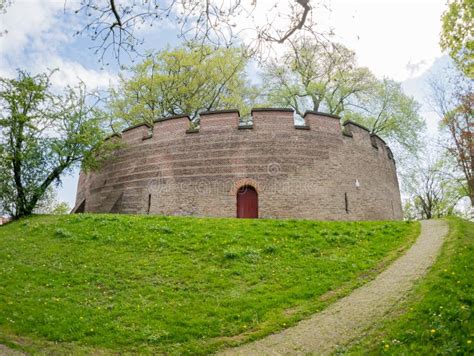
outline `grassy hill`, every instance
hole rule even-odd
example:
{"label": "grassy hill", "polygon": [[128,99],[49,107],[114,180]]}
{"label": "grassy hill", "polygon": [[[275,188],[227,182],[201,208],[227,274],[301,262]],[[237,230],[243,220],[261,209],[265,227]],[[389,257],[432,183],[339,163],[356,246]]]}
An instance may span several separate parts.
{"label": "grassy hill", "polygon": [[0,227],[0,343],[31,350],[70,352],[101,350],[106,352],[127,351],[201,354],[259,337],[286,327],[322,308],[372,277],[410,245],[419,232],[419,224],[403,222],[323,222],[284,220],[249,220],[109,215],[73,215],[69,216],[36,216]]}

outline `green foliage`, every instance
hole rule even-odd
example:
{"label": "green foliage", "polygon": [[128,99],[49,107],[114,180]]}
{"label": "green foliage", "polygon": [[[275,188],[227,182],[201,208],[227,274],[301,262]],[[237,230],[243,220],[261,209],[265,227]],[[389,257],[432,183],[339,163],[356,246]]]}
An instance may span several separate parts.
{"label": "green foliage", "polygon": [[67,214],[71,211],[71,207],[65,202],[59,202],[54,205],[51,213],[55,215],[63,215]]}
{"label": "green foliage", "polygon": [[392,80],[384,79],[373,84],[371,88],[361,92],[344,113],[344,119],[352,120],[370,128],[371,132],[385,138],[397,143],[412,153],[416,153],[421,144],[419,137],[420,132],[425,128],[425,123],[422,117],[418,113],[420,106],[413,98],[404,94],[400,84]]}
{"label": "green foliage", "polygon": [[107,145],[103,140],[104,136],[102,128],[103,114],[86,103],[87,96],[84,84],[76,88],[67,87],[63,94],[55,94],[51,88],[50,77],[54,72],[33,76],[20,70],[16,79],[0,78],[0,209],[5,211],[16,217],[24,216],[32,213],[53,183],[59,181],[61,176],[82,161],[85,167],[94,167],[99,163],[98,154],[105,153]]}
{"label": "green foliage", "polygon": [[425,355],[466,355],[474,353],[474,286],[472,278],[472,267],[474,263],[474,223],[459,219],[449,218],[450,232],[441,254],[434,266],[427,276],[414,291],[412,296],[403,304],[403,310],[398,311],[399,315],[392,315],[382,326],[350,349],[347,353],[352,354],[379,354],[408,355],[412,354]]}
{"label": "green foliage", "polygon": [[442,28],[440,44],[443,50],[448,50],[450,55],[455,61],[463,72],[470,78],[474,78],[474,0],[454,0],[449,3],[448,8],[442,15]]}
{"label": "green foliage", "polygon": [[84,214],[63,216],[34,216],[0,227],[0,343],[17,340],[16,335],[21,335],[23,345],[33,353],[94,353],[104,349],[106,353],[208,354],[223,346],[244,342],[280,330],[317,311],[377,274],[378,269],[397,256],[413,241],[419,230],[418,223],[394,222],[325,222],[162,217]]}
{"label": "green foliage", "polygon": [[129,124],[144,122],[153,125],[154,121],[166,116],[188,114],[194,119],[200,111],[223,109],[240,109],[244,114],[249,112],[249,102],[253,96],[252,91],[246,80],[245,68],[248,61],[242,50],[235,48],[222,48],[214,49],[210,47],[191,44],[183,47],[165,50],[149,56],[141,63],[130,69],[130,77],[122,76],[119,85],[111,91],[111,97],[110,106],[113,116]]}
{"label": "green foliage", "polygon": [[67,214],[72,210],[66,202],[60,202],[57,200],[57,196],[56,192],[52,186],[48,187],[45,192],[45,193],[37,204],[32,214],[54,214],[56,215]]}
{"label": "green foliage", "polygon": [[265,67],[264,78],[265,85],[268,92],[268,101],[270,105],[288,107],[292,107],[299,115],[303,115],[306,110],[323,111],[338,115],[343,111],[350,97],[370,88],[376,80],[367,68],[356,67],[355,53],[340,44],[321,42],[302,38],[293,44],[292,48],[281,57],[269,62]]}
{"label": "green foliage", "polygon": [[403,173],[403,181],[405,193],[409,195],[410,199],[406,203],[404,207],[405,217],[409,219],[427,219],[438,218],[453,215],[455,206],[464,195],[464,180],[452,174],[454,169],[450,160],[442,156],[434,160],[430,160],[429,154],[425,154],[423,161],[419,161],[408,170],[408,173]]}
{"label": "green foliage", "polygon": [[373,132],[413,153],[420,147],[418,136],[426,124],[418,113],[419,105],[414,99],[404,94],[399,83],[387,79],[379,80],[366,68],[358,67],[356,61],[355,53],[340,44],[321,42],[304,38],[293,44],[292,49],[276,60],[265,66],[264,81],[268,91],[268,101],[270,105],[294,108],[301,117],[306,110],[321,111],[342,116],[366,126]]}

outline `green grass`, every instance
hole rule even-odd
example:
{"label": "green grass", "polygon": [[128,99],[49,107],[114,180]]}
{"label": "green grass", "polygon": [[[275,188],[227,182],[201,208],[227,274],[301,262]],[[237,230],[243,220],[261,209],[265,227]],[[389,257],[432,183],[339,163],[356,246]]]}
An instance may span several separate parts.
{"label": "green grass", "polygon": [[77,352],[87,350],[202,354],[211,352],[221,347],[242,343],[284,328],[319,310],[375,275],[413,242],[419,232],[419,224],[403,222],[324,222],[281,220],[255,220],[104,215],[73,215],[69,216],[36,216],[0,227],[0,342],[29,351]]}
{"label": "green grass", "polygon": [[440,256],[430,272],[417,286],[408,300],[386,320],[367,336],[349,349],[340,352],[352,354],[376,354],[411,355],[415,354],[432,355],[463,355],[474,354],[474,320],[473,316],[474,298],[474,223],[459,219],[449,218],[450,231]]}

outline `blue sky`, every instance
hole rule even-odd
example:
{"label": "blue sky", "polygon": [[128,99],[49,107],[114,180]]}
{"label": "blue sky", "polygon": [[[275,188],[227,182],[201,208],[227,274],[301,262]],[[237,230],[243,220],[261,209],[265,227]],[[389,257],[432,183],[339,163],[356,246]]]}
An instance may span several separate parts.
{"label": "blue sky", "polygon": [[[388,77],[402,82],[405,91],[423,105],[421,113],[426,120],[429,136],[436,136],[437,126],[437,118],[426,103],[426,79],[430,72],[439,68],[447,62],[438,44],[441,27],[440,17],[445,7],[445,0],[353,1],[344,1],[328,0],[324,2],[331,11],[321,8],[317,13],[317,24],[323,31],[333,27],[335,34],[334,39],[355,50],[360,65],[367,66],[379,77]],[[73,85],[81,79],[91,88],[105,89],[116,82],[120,67],[114,62],[103,70],[97,60],[98,58],[90,48],[94,44],[86,37],[73,35],[81,26],[78,17],[73,14],[77,0],[67,2],[66,9],[64,0],[15,0],[5,15],[0,15],[0,32],[7,29],[8,33],[0,37],[0,76],[13,77],[17,68],[25,69],[35,73],[54,68],[61,69],[54,77],[54,85],[59,88],[68,84]],[[178,44],[177,31],[173,24],[168,23],[143,32],[145,39],[144,49],[159,49],[168,45],[173,46]],[[74,206],[78,172],[63,178],[63,184],[58,189],[58,200],[69,202],[70,207]],[[260,3],[268,2],[273,0],[261,0]]]}

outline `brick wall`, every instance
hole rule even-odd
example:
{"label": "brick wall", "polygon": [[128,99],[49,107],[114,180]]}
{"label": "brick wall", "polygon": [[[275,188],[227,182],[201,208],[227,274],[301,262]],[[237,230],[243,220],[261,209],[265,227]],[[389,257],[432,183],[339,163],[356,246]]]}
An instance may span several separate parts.
{"label": "brick wall", "polygon": [[83,205],[85,212],[113,212],[128,213],[235,217],[236,213],[236,193],[239,187],[247,184],[254,186],[258,193],[260,218],[295,218],[333,220],[363,220],[402,219],[402,212],[395,163],[386,144],[376,136],[371,136],[365,128],[349,121],[342,130],[338,117],[309,111],[305,116],[306,126],[294,127],[293,114],[290,110],[253,109],[253,128],[239,128],[239,111],[203,113],[199,130],[188,131],[188,117],[178,117],[158,121],[152,129],[143,124],[122,132],[123,145],[100,171],[81,175],[79,180],[76,207]]}

